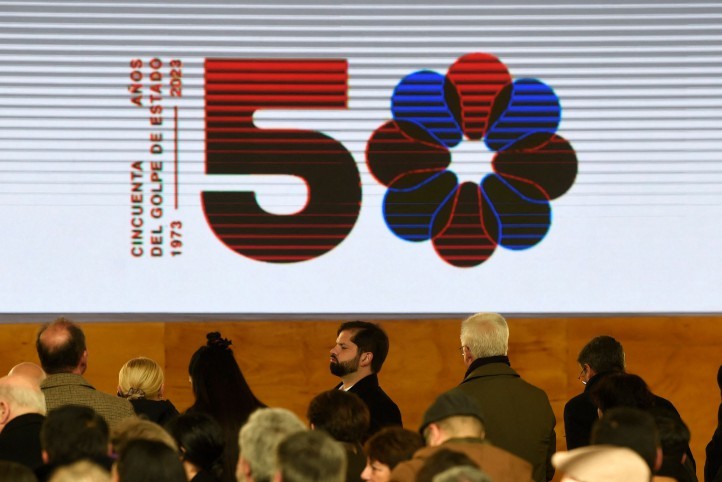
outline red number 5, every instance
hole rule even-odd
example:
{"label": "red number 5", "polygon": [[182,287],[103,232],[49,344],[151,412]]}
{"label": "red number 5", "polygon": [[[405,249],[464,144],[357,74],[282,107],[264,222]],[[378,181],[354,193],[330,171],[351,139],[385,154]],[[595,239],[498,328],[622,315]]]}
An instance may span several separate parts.
{"label": "red number 5", "polygon": [[211,229],[222,242],[237,253],[259,261],[285,263],[313,259],[335,248],[347,237],[358,217],[361,200],[360,176],[354,158],[340,142],[319,132],[304,130],[276,129],[259,129],[253,123],[254,111],[265,109],[346,109],[348,97],[348,66],[345,60],[272,60],[208,59],[205,64],[206,174],[279,174],[294,175],[304,179],[308,186],[309,198],[304,208],[296,214],[280,215],[268,213],[259,206],[254,192],[202,192],[203,209]]}

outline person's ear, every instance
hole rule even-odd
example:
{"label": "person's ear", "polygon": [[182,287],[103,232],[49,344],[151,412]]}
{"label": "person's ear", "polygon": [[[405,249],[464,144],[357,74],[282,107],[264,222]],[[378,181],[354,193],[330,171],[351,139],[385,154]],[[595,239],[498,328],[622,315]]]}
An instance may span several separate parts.
{"label": "person's ear", "polygon": [[431,423],[427,428],[426,445],[432,447],[437,446],[441,444],[442,432],[440,427],[435,423]]}
{"label": "person's ear", "polygon": [[78,374],[84,374],[87,369],[88,356],[88,352],[86,348],[83,353],[80,359],[77,369]]}
{"label": "person's ear", "polygon": [[371,352],[364,352],[361,356],[360,364],[365,367],[371,365],[373,358],[373,353]]}
{"label": "person's ear", "polygon": [[663,461],[663,451],[661,447],[657,447],[657,451],[654,469],[654,473],[657,473],[660,469],[662,465]]}
{"label": "person's ear", "polygon": [[473,363],[474,359],[474,358],[468,346],[462,346],[463,355],[463,359],[466,366],[468,367]]}
{"label": "person's ear", "polygon": [[238,460],[237,469],[237,476],[238,482],[252,482],[251,469],[250,465],[246,459],[240,456]]}
{"label": "person's ear", "polygon": [[10,421],[11,411],[9,404],[4,400],[0,400],[0,426],[4,426]]}

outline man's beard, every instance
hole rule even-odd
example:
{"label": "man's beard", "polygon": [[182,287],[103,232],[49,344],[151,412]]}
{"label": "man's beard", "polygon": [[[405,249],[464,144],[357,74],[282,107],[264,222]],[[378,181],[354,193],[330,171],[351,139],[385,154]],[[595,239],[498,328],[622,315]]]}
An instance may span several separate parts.
{"label": "man's beard", "polygon": [[345,362],[330,362],[330,372],[334,375],[338,377],[342,377],[356,372],[359,368],[360,354],[353,359]]}

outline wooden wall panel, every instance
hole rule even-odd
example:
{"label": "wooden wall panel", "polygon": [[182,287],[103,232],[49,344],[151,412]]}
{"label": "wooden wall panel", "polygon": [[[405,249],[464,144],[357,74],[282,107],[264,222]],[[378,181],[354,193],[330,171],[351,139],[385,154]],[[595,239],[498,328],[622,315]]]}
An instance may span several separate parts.
{"label": "wooden wall panel", "polygon": [[[716,383],[716,372],[722,361],[722,316],[641,316],[637,317],[570,317],[510,319],[510,356],[512,365],[523,377],[547,391],[557,417],[558,449],[565,449],[562,412],[565,402],[584,388],[576,378],[580,370],[575,359],[582,346],[592,337],[605,333],[618,338],[626,349],[628,371],[642,376],[656,393],[672,400],[693,432],[692,448],[698,463],[700,476],[704,460],[704,448],[716,426],[716,413],[720,398]],[[338,321],[218,321],[176,322],[170,317],[166,320],[150,322],[101,323],[81,323],[87,335],[90,358],[87,378],[100,390],[115,393],[118,369],[130,358],[141,355],[152,357],[165,367],[167,395],[181,411],[189,406],[193,399],[187,371],[190,356],[205,340],[206,332],[218,331],[232,340],[237,359],[249,383],[259,398],[269,405],[289,408],[304,419],[307,404],[316,393],[334,387],[338,380],[330,374],[328,352],[335,342]],[[466,370],[458,352],[460,319],[379,320],[392,339],[389,356],[380,375],[382,386],[400,406],[406,426],[413,429],[417,427],[426,408],[439,393],[458,384]],[[0,327],[0,372],[4,373],[19,361],[38,361],[33,343],[40,324],[5,324]]]}

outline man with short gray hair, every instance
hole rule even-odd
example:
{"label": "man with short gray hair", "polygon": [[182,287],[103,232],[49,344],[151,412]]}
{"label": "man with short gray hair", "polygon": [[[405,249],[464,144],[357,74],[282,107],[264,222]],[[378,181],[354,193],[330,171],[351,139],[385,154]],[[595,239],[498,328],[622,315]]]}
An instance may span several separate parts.
{"label": "man with short gray hair", "polygon": [[276,453],[276,472],[273,482],[344,482],[346,478],[346,454],[340,443],[321,430],[313,430],[294,433],[285,438],[278,446]]}
{"label": "man with short gray hair", "polygon": [[33,379],[19,375],[11,375],[0,378],[0,460],[8,460],[22,464],[33,470],[42,465],[40,433],[46,411],[45,398],[38,384]]}
{"label": "man with short gray hair", "polygon": [[303,422],[291,411],[281,408],[262,408],[253,412],[239,434],[239,447],[240,451],[236,474],[238,482],[271,482],[276,471],[275,460],[276,451],[279,444],[284,438],[291,434],[303,431],[307,429]]}
{"label": "man with short gray hair", "polygon": [[530,462],[533,466],[533,479],[537,482],[544,482],[553,478],[554,470],[550,459],[556,448],[555,417],[547,396],[544,391],[522,380],[519,374],[511,368],[508,353],[509,328],[504,317],[496,313],[478,313],[464,320],[461,327],[461,354],[467,369],[464,380],[458,388],[477,400],[485,417],[486,438],[495,445]]}

